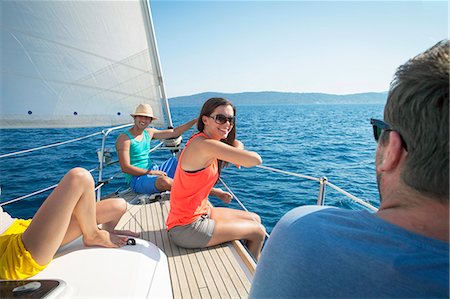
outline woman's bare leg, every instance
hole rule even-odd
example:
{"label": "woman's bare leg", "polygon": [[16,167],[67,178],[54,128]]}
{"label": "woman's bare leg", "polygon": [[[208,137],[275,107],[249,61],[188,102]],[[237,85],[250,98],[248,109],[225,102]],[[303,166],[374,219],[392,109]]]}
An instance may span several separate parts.
{"label": "woman's bare leg", "polygon": [[98,224],[102,224],[102,229],[106,230],[112,233],[122,235],[134,237],[139,237],[139,233],[133,232],[129,230],[116,230],[115,228],[120,220],[127,210],[127,204],[125,200],[121,198],[110,198],[97,203],[97,220]]}
{"label": "woman's bare leg", "polygon": [[[265,228],[257,221],[253,220],[254,215],[256,214],[243,211],[225,208],[213,208],[211,214],[211,219],[215,220],[215,227],[213,235],[207,246],[212,246],[233,240],[243,239],[247,240],[247,247],[257,261],[259,259],[260,253],[265,237]],[[257,220],[260,219],[258,215]]]}
{"label": "woman's bare leg", "polygon": [[98,230],[96,219],[94,184],[91,174],[84,169],[80,168],[75,168],[68,172],[63,178],[55,189],[44,202],[35,215],[32,222],[22,236],[22,239],[25,247],[31,254],[37,263],[43,265],[49,263],[59,247],[62,243],[66,234],[71,234],[72,232],[68,230],[72,217],[75,217],[83,234],[83,241],[88,246],[118,247],[124,245],[127,239],[126,237],[120,237],[103,230]]}
{"label": "woman's bare leg", "polygon": [[[120,198],[109,198],[96,203],[96,216],[97,224],[102,224],[102,229],[115,234],[129,236],[138,238],[139,234],[128,230],[115,230],[116,226],[127,209],[127,205],[124,199]],[[77,238],[82,234],[81,229],[76,218],[72,216],[67,232],[61,244],[64,245],[72,241]]]}

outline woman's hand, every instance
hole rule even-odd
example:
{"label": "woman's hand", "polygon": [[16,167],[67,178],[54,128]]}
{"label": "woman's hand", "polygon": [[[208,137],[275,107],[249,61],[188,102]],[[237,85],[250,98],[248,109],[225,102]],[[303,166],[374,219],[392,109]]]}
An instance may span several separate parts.
{"label": "woman's hand", "polygon": [[227,204],[231,202],[232,198],[232,196],[230,193],[226,192],[219,188],[212,188],[210,195],[216,196],[217,197],[223,201],[223,202]]}

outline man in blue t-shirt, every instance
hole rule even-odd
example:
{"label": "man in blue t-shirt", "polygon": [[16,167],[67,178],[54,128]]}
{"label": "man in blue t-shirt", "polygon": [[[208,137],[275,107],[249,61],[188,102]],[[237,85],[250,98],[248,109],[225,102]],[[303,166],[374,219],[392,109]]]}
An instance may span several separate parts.
{"label": "man in blue t-shirt", "polygon": [[252,285],[249,298],[414,298],[449,298],[449,292],[449,54],[450,42],[446,40],[440,42],[425,52],[415,57],[399,67],[392,82],[384,112],[384,121],[372,119],[375,139],[378,143],[376,154],[376,175],[380,196],[380,208],[376,213],[312,206],[299,207],[286,214],[275,227],[262,253]]}
{"label": "man in blue t-shirt", "polygon": [[168,139],[178,137],[194,125],[198,119],[193,119],[186,123],[173,129],[160,130],[150,127],[151,122],[156,118],[150,105],[148,104],[141,104],[137,106],[135,113],[131,115],[134,121],[134,126],[119,136],[116,142],[116,148],[118,155],[120,165],[127,181],[133,191],[144,194],[150,194],[170,190],[177,165],[177,159],[173,157],[165,161],[160,165],[153,165],[150,160],[150,141],[153,139]]}

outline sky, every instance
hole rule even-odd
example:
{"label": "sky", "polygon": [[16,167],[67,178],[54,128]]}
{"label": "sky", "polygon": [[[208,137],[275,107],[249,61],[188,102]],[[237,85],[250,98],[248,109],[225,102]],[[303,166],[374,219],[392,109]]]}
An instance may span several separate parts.
{"label": "sky", "polygon": [[448,38],[448,18],[449,10],[447,1],[214,1],[182,1],[150,0],[154,27],[156,34],[166,91],[169,98],[210,91],[232,93],[258,91],[303,92],[318,92],[340,94],[386,91],[397,67],[442,39]]}

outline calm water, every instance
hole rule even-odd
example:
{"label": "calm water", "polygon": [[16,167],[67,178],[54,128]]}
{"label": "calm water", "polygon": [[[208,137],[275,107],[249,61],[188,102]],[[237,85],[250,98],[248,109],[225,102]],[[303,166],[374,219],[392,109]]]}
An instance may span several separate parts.
{"label": "calm water", "polygon": [[[237,107],[237,136],[245,145],[247,149],[256,151],[262,156],[264,165],[288,171],[316,177],[326,176],[331,182],[356,196],[378,206],[378,195],[375,179],[374,155],[376,146],[369,121],[371,117],[382,118],[383,105],[297,105],[295,106],[245,106]],[[0,159],[0,183],[2,190],[0,201],[6,201],[57,183],[62,176],[72,167],[79,166],[91,169],[97,166],[96,150],[101,147],[101,136],[91,138],[59,147],[18,156]],[[260,214],[269,232],[283,214],[295,207],[306,204],[313,204],[317,201],[318,183],[256,168],[238,170],[233,166],[223,171],[222,178],[249,210]],[[52,129],[0,130],[0,154],[26,149],[83,136],[100,131],[101,127],[87,129]],[[46,193],[7,206],[3,208],[15,217],[31,218],[49,193]],[[171,109],[175,126],[190,120],[199,113],[200,107],[181,108],[175,107]],[[328,187],[326,193],[326,203],[347,208],[357,208],[346,197]],[[105,187],[103,193],[107,194],[126,187],[124,179],[121,175]],[[153,156],[155,161],[159,162],[168,157],[166,151],[157,151]],[[111,176],[120,170],[117,165],[106,170],[105,176]],[[108,147],[114,148],[114,142],[119,133],[114,133],[109,138]],[[184,135],[184,142],[194,133],[192,129]],[[218,199],[212,198],[213,205],[223,206]],[[238,204],[234,201],[228,206],[238,208]],[[113,160],[118,159],[114,152]]]}

